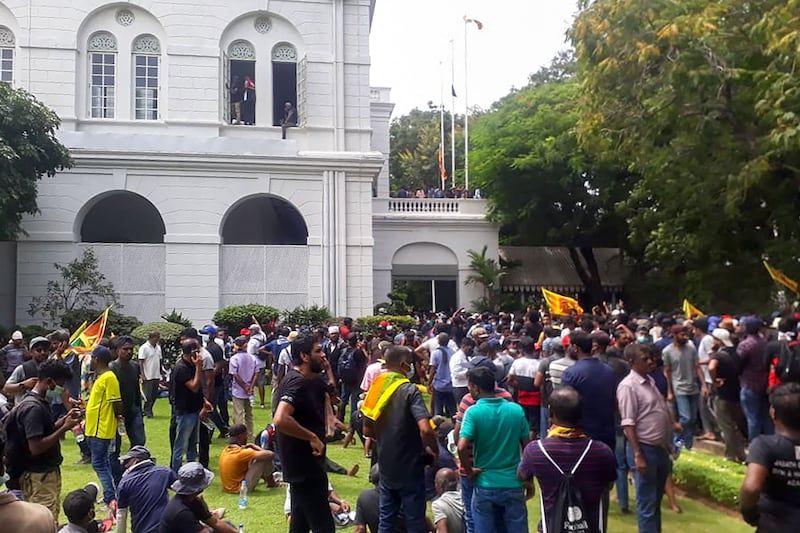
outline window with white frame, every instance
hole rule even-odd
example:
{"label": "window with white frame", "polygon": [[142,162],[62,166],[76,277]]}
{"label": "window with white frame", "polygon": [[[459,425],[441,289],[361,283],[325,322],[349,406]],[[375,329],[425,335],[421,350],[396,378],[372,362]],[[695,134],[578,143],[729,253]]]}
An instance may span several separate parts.
{"label": "window with white frame", "polygon": [[158,112],[160,55],[161,51],[159,39],[151,35],[143,35],[136,38],[132,47],[134,75],[134,119],[139,120],[156,120],[160,117]]}
{"label": "window with white frame", "polygon": [[0,81],[9,83],[13,83],[13,65],[15,44],[15,37],[12,31],[8,28],[4,26],[0,26]]}
{"label": "window with white frame", "polygon": [[109,32],[101,31],[94,34],[89,38],[88,47],[90,78],[90,118],[115,118],[117,50],[118,51],[116,38]]}

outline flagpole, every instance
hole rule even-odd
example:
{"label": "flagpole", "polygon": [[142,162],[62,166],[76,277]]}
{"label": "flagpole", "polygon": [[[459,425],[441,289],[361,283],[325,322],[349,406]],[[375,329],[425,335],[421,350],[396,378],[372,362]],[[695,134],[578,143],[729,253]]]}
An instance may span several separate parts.
{"label": "flagpole", "polygon": [[464,16],[464,91],[465,113],[464,136],[464,154],[465,176],[465,192],[468,196],[469,186],[469,158],[468,154],[469,148],[469,120],[468,87],[468,44],[467,46],[468,26],[469,22],[466,16]]}
{"label": "flagpole", "polygon": [[451,187],[455,187],[456,154],[455,143],[455,99],[456,99],[454,86],[455,80],[455,69],[454,64],[455,60],[454,53],[454,40],[450,39],[451,49],[451,126]]}
{"label": "flagpole", "polygon": [[[444,99],[444,83],[443,64],[440,60],[440,140],[439,148],[440,152],[440,160],[442,169],[444,167],[445,147]],[[445,185],[445,175],[440,167],[440,179],[442,191],[444,193]]]}

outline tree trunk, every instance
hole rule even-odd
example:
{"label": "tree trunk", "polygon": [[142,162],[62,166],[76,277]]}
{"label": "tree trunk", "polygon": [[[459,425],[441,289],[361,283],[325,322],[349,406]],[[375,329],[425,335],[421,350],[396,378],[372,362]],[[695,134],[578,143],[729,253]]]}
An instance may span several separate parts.
{"label": "tree trunk", "polygon": [[589,300],[589,307],[602,304],[604,299],[604,295],[596,259],[592,247],[584,246],[580,247],[568,246],[568,251],[576,271],[584,286]]}

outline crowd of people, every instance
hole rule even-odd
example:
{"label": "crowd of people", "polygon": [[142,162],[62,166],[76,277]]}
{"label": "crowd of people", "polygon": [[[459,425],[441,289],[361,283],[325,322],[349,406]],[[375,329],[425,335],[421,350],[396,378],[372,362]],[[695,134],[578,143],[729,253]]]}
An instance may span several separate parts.
{"label": "crowd of people", "polygon": [[[157,332],[137,349],[131,337],[114,337],[82,355],[71,350],[67,330],[25,341],[18,331],[0,352],[4,406],[0,433],[8,492],[0,494],[0,523],[16,525],[14,530],[55,531],[62,508],[69,523],[60,531],[172,532],[209,530],[236,533],[220,509],[210,510],[201,494],[217,475],[225,493],[287,485],[285,510],[291,532],[327,532],[351,524],[357,532],[528,532],[528,501],[538,489],[542,512],[539,531],[606,531],[612,486],[621,513],[635,512],[640,533],[661,532],[661,500],[666,493],[672,510],[680,513],[671,479],[672,465],[682,449],[692,449],[696,440],[720,441],[727,459],[748,465],[741,493],[741,515],[760,532],[784,531],[786,524],[800,524],[800,462],[800,353],[795,315],[776,316],[769,326],[756,316],[684,317],[681,313],[642,315],[596,309],[591,314],[552,317],[547,312],[423,315],[414,329],[381,322],[374,331],[357,331],[350,318],[325,326],[252,324],[233,335],[211,324],[181,332],[179,359],[166,362]],[[329,443],[340,440],[348,447],[358,440],[371,464],[369,483],[352,508],[329,483],[328,473],[356,474],[326,457]],[[90,463],[99,481],[61,496],[62,437],[71,430],[85,463]],[[156,465],[146,445],[145,423],[162,394],[171,404],[169,466]],[[215,430],[229,442],[220,452],[216,473],[209,471],[209,446]],[[271,422],[265,429],[254,427],[253,409],[272,408]],[[629,508],[629,478],[633,479],[637,508]],[[103,519],[94,516],[96,498],[103,498]]]}

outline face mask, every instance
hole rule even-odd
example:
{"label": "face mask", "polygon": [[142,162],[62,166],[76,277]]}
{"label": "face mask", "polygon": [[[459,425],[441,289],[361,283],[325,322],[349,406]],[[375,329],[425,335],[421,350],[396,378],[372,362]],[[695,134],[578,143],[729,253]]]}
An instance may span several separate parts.
{"label": "face mask", "polygon": [[638,336],[637,338],[637,342],[642,344],[647,342],[647,337],[643,336]]}
{"label": "face mask", "polygon": [[516,355],[518,352],[519,351],[515,348],[509,348],[507,351],[508,354],[514,356],[512,355]]}

